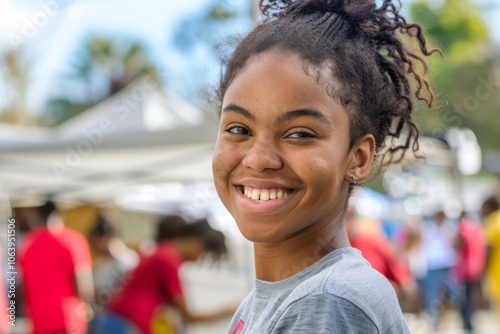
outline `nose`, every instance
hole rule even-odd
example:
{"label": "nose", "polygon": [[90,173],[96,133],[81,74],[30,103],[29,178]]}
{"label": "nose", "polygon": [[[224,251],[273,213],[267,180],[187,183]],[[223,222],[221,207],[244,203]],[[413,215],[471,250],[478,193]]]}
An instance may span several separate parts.
{"label": "nose", "polygon": [[242,162],[243,166],[250,169],[260,172],[267,170],[277,170],[283,168],[283,161],[279,154],[279,151],[275,144],[270,141],[259,140],[255,139],[251,146],[246,152]]}

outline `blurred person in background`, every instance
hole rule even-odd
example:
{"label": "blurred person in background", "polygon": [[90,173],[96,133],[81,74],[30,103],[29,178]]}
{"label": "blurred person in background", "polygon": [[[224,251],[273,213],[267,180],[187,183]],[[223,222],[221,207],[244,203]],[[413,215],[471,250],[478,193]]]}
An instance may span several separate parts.
{"label": "blurred person in background", "polygon": [[26,236],[23,246],[19,254],[19,260],[23,281],[27,314],[31,323],[31,332],[37,334],[86,333],[87,327],[88,315],[86,302],[92,302],[94,293],[91,268],[92,264],[89,247],[87,241],[83,235],[65,226],[53,202],[49,201],[42,206],[37,208],[38,216],[38,222]]}
{"label": "blurred person in background", "polygon": [[402,257],[417,283],[418,288],[418,292],[413,304],[407,303],[407,311],[413,313],[420,313],[423,309],[423,285],[424,279],[427,273],[427,263],[425,254],[422,243],[422,224],[423,222],[421,218],[416,218],[408,221],[406,225],[406,230],[401,241],[402,249]]}
{"label": "blurred person in background", "polygon": [[380,221],[364,217],[355,216],[354,209],[348,209],[344,221],[351,246],[359,250],[364,258],[369,262],[372,267],[386,277],[395,290],[401,305],[405,305],[409,303],[413,303],[417,296],[418,288],[408,267],[403,260],[392,243],[383,232]]}
{"label": "blurred person in background", "polygon": [[500,319],[500,208],[499,203],[496,197],[491,197],[485,200],[480,210],[480,215],[484,221],[484,226],[487,242],[487,255],[485,275],[486,293],[498,316]]}
{"label": "blurred person in background", "polygon": [[98,312],[102,311],[104,306],[108,303],[115,294],[117,290],[123,286],[126,275],[138,265],[139,261],[139,255],[133,250],[125,245],[125,243],[120,239],[114,226],[107,220],[103,216],[99,215],[96,223],[89,235],[89,242],[95,258],[94,262],[93,273],[95,292],[95,304],[94,311]]}
{"label": "blurred person in background", "polygon": [[0,284],[0,333],[9,333],[11,328],[14,327],[8,324],[11,320],[10,315],[10,310],[7,308],[10,306],[9,302],[9,298],[7,298],[7,293],[5,287],[5,282],[7,281],[8,277],[3,274],[9,272],[5,263],[3,250],[5,245],[0,240],[0,267],[2,268],[2,276],[1,274],[2,281]]}
{"label": "blurred person in background", "polygon": [[[12,208],[16,226],[16,254],[19,254],[19,252],[23,247],[26,236],[31,229],[38,227],[40,219],[37,208],[33,203],[21,201],[13,204],[16,205]],[[16,317],[20,318],[25,316],[25,300],[22,281],[22,277],[19,273],[16,280],[16,291],[14,300],[16,305]]]}
{"label": "blurred person in background", "polygon": [[423,244],[427,266],[427,273],[423,281],[424,291],[424,305],[425,311],[429,319],[429,324],[434,330],[438,330],[441,308],[446,300],[451,297],[450,295],[453,291],[453,286],[451,274],[451,270],[456,264],[456,252],[453,246],[453,239],[456,234],[457,228],[454,222],[448,219],[444,212],[440,211],[435,214],[434,220],[424,223],[422,232]]}
{"label": "blurred person in background", "polygon": [[[160,333],[181,333],[185,322],[207,321],[233,315],[235,307],[204,314],[196,314],[191,311],[185,301],[179,273],[179,268],[184,261],[196,261],[206,254],[213,255],[215,260],[226,253],[225,239],[222,233],[211,228],[206,220],[202,220],[192,223],[186,223],[182,218],[175,216],[167,216],[159,222],[157,232],[157,247],[153,253],[142,258],[139,264],[126,280],[126,284],[109,305],[106,313],[96,320],[91,330],[91,334],[111,334],[134,333],[138,332],[143,334]],[[169,307],[181,315],[181,323],[175,323],[176,319],[171,317],[165,320],[162,326],[158,317],[162,317],[164,310]]]}
{"label": "blurred person in background", "polygon": [[459,220],[457,233],[454,240],[454,245],[458,253],[458,260],[455,269],[456,280],[460,287],[461,295],[459,299],[459,306],[464,330],[468,333],[473,332],[472,317],[478,303],[477,296],[481,294],[481,280],[484,271],[486,256],[486,241],[484,232],[479,223],[469,218],[465,212],[462,213]]}

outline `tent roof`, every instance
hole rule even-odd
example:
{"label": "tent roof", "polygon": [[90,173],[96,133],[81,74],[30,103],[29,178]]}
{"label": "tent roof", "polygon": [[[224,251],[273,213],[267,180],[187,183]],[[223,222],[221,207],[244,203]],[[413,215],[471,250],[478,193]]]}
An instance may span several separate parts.
{"label": "tent roof", "polygon": [[0,193],[6,194],[12,199],[23,199],[43,196],[50,194],[62,203],[101,202],[112,201],[117,193],[128,187],[144,184],[155,184],[169,182],[190,182],[205,181],[211,178],[211,158],[218,125],[204,113],[176,96],[162,91],[159,86],[146,90],[144,81],[138,80],[117,94],[91,108],[59,127],[41,130],[4,126],[9,132],[11,140],[4,139],[6,132],[0,136]]}

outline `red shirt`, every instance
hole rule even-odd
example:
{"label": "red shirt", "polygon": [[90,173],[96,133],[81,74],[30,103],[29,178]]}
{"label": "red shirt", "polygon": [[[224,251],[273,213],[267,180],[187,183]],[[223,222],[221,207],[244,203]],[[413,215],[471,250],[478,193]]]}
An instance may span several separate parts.
{"label": "red shirt", "polygon": [[480,226],[473,221],[466,219],[461,219],[459,224],[458,231],[459,236],[462,238],[463,246],[459,253],[459,260],[456,267],[456,271],[457,277],[460,282],[475,281],[479,280],[482,276],[485,265],[487,244],[484,232]]}
{"label": "red shirt", "polygon": [[109,305],[109,310],[123,316],[134,323],[142,332],[142,334],[151,334],[151,322],[156,310],[159,305],[171,303],[173,299],[182,295],[182,289],[178,273],[182,260],[180,255],[173,246],[167,243],[161,243],[153,254],[142,259],[138,266],[129,276],[123,288],[115,298]]}
{"label": "red shirt", "polygon": [[32,332],[41,334],[66,332],[77,333],[86,333],[87,327],[87,314],[85,304],[78,298],[75,283],[75,274],[80,270],[88,270],[91,266],[91,259],[88,244],[84,236],[78,232],[65,227],[55,233],[44,227],[32,231],[27,234],[23,247],[20,252],[20,267],[23,275],[22,282],[24,288],[28,315],[32,323]]}
{"label": "red shirt", "polygon": [[[0,283],[0,317],[2,317],[2,322],[0,322],[0,333],[9,333],[11,325],[8,323],[12,321],[15,323],[15,316],[16,304],[11,304],[7,297],[7,291],[5,291],[5,285]],[[0,266],[1,264],[0,273],[1,277],[5,277],[4,274],[4,265],[2,260],[0,260]],[[3,259],[3,249],[0,248],[0,259]],[[10,290],[10,286],[13,281],[9,280],[7,282],[8,289]],[[12,277],[9,273],[8,280]]]}
{"label": "red shirt", "polygon": [[372,267],[386,277],[396,290],[399,288],[408,284],[413,280],[412,276],[408,268],[402,260],[398,258],[397,254],[388,241],[380,236],[364,235],[360,235],[350,240],[351,246],[361,251],[363,257],[369,262]]}

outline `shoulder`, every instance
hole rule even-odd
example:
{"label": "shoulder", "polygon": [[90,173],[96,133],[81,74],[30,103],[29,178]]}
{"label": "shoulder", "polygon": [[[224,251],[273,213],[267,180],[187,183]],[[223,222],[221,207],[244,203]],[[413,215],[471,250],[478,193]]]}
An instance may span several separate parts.
{"label": "shoulder", "polygon": [[376,309],[372,305],[362,305],[346,298],[332,293],[313,293],[291,303],[279,317],[273,327],[272,333],[337,333],[350,334],[365,333],[394,334],[409,333],[409,331],[399,307],[396,305],[388,306],[387,303],[381,303]]}
{"label": "shoulder", "polygon": [[485,225],[488,227],[496,228],[500,228],[500,210],[498,210],[488,215],[485,219]]}
{"label": "shoulder", "polygon": [[58,238],[56,238],[49,232],[46,230],[39,230],[30,232],[23,241],[19,251],[19,262],[24,271],[28,268],[39,268],[39,264],[49,261],[60,268],[64,266],[68,267],[72,266],[72,259],[70,250],[62,244]]}
{"label": "shoulder", "polygon": [[65,239],[66,241],[71,242],[83,243],[87,243],[86,238],[82,233],[78,231],[68,227],[64,227],[61,232],[58,236]]}
{"label": "shoulder", "polygon": [[394,290],[385,277],[371,267],[369,263],[364,259],[359,251],[355,249],[346,249],[339,257],[339,259],[332,260],[330,265],[311,277],[301,283],[294,292],[299,294],[306,293],[321,293],[330,294],[350,300],[355,301],[362,299],[364,305],[367,299],[379,295],[388,295],[395,294]]}
{"label": "shoulder", "polygon": [[54,237],[46,228],[39,228],[32,231],[28,232],[23,241],[19,252],[21,257],[29,252],[40,255],[39,249],[45,250],[50,249],[66,249],[61,243],[58,238]]}
{"label": "shoulder", "polygon": [[487,238],[490,243],[500,238],[500,211],[497,211],[493,213],[486,217],[484,225]]}
{"label": "shoulder", "polygon": [[363,309],[358,306],[347,299],[334,294],[317,292],[308,295],[296,300],[289,304],[277,320],[274,326],[272,333],[345,333],[382,333],[372,318],[365,313]]}
{"label": "shoulder", "polygon": [[353,252],[349,251],[342,255],[342,259],[334,263],[298,286],[289,297],[288,303],[280,321],[295,317],[307,319],[323,326],[320,332],[325,332],[331,326],[337,326],[331,328],[342,328],[342,333],[364,332],[377,333],[403,333],[407,330],[397,298],[394,290],[386,278],[370,267],[357,251]]}
{"label": "shoulder", "polygon": [[83,234],[79,232],[65,226],[60,230],[52,232],[49,232],[54,239],[61,243],[65,248],[69,249],[73,253],[79,250],[88,250],[88,244],[87,240]]}
{"label": "shoulder", "polygon": [[22,255],[31,247],[32,247],[35,242],[41,239],[43,239],[43,235],[45,231],[40,228],[27,232],[22,241],[22,242],[19,247],[19,251],[20,255]]}
{"label": "shoulder", "polygon": [[171,245],[167,243],[160,243],[154,253],[150,255],[143,258],[143,262],[146,266],[151,267],[156,267],[157,270],[162,271],[177,271],[182,264],[182,260],[181,256],[175,248]]}

